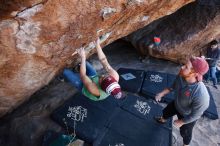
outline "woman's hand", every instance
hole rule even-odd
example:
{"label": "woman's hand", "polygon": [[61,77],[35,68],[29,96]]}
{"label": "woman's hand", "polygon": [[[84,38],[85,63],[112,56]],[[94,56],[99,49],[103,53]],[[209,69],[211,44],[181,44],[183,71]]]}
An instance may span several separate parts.
{"label": "woman's hand", "polygon": [[78,49],[77,48],[77,52],[82,59],[86,59],[86,56],[85,51],[83,47],[82,47]]}
{"label": "woman's hand", "polygon": [[99,36],[96,41],[93,42],[98,50],[98,48],[101,48],[100,43],[100,41]]}

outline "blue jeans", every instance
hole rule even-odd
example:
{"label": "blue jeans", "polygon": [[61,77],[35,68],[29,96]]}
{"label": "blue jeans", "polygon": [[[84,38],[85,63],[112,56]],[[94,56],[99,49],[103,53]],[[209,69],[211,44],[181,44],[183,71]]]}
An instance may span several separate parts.
{"label": "blue jeans", "polygon": [[[83,87],[83,83],[80,77],[80,74],[75,72],[70,69],[65,68],[63,72],[63,75],[65,79],[69,82],[70,82],[70,84],[77,88],[80,92],[81,91]],[[90,77],[97,75],[97,72],[96,71],[90,63],[86,61],[86,75]]]}
{"label": "blue jeans", "polygon": [[217,79],[216,74],[217,70],[216,66],[212,67],[209,67],[209,70],[205,76],[205,79],[208,80],[211,78],[212,82],[213,80],[213,85],[216,85],[217,83]]}

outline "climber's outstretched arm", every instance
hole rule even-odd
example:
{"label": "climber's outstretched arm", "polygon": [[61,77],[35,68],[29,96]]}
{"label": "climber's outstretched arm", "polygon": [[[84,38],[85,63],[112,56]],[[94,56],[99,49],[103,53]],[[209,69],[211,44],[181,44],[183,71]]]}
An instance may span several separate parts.
{"label": "climber's outstretched arm", "polygon": [[118,82],[119,79],[119,75],[118,74],[111,66],[108,62],[108,61],[105,55],[102,50],[101,45],[100,47],[100,42],[99,37],[96,42],[93,42],[97,45],[96,46],[98,57],[105,70],[109,73],[108,74],[115,78]]}
{"label": "climber's outstretched arm", "polygon": [[92,94],[96,96],[100,96],[99,90],[95,83],[93,83],[91,79],[86,75],[86,57],[85,53],[84,48],[79,48],[81,49],[77,50],[77,52],[81,58],[80,73],[80,77],[83,83],[83,84],[88,91]]}

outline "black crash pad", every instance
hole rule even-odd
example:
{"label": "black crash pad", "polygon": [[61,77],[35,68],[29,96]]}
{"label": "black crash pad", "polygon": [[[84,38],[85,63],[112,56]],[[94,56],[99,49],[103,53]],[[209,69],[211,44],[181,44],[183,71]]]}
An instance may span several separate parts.
{"label": "black crash pad", "polygon": [[197,0],[200,5],[213,6],[220,6],[220,1],[218,0]]}
{"label": "black crash pad", "polygon": [[144,76],[145,74],[143,70],[138,70],[125,68],[121,68],[117,71],[120,77],[119,82],[119,83],[122,89],[122,90],[134,93],[139,93],[141,89],[143,81],[144,81]]}
{"label": "black crash pad", "polygon": [[[110,96],[106,99],[101,101],[93,101],[89,99],[80,93],[78,93],[75,95],[52,113],[52,116],[53,120],[57,122],[67,130],[66,126],[67,125],[69,130],[73,133],[74,129],[74,120],[72,119],[75,119],[75,130],[78,137],[83,140],[89,142],[93,142],[96,137],[110,117],[116,108],[119,107],[120,103],[123,100],[118,100]],[[66,123],[67,124],[64,123],[63,119],[65,119]]]}
{"label": "black crash pad", "polygon": [[156,121],[152,120],[142,119],[133,114],[122,109],[119,109],[109,122],[106,132],[98,137],[98,139],[94,142],[93,146],[108,146],[113,144],[115,146],[114,144],[119,144],[129,146],[147,146],[145,145],[152,146],[170,146],[172,141],[172,129],[162,124],[158,124]]}
{"label": "black crash pad", "polygon": [[[164,73],[151,71],[147,71],[145,74],[145,77],[141,92],[142,94],[148,96],[146,97],[151,97],[153,99],[155,98],[156,94],[160,92],[165,88],[172,86],[172,84],[174,81],[176,77],[175,75]],[[163,101],[168,102],[172,101],[173,98],[174,100],[174,92],[171,92],[164,97],[163,96]]]}
{"label": "black crash pad", "polygon": [[208,108],[204,113],[203,115],[209,118],[214,120],[218,119],[218,114],[215,102],[213,98],[213,96],[211,92],[210,91],[209,87],[207,87],[210,97],[210,103]]}
{"label": "black crash pad", "polygon": [[[154,117],[162,114],[163,107],[162,107],[153,100],[144,98],[145,97],[134,96],[136,95],[129,94],[121,107],[124,110],[131,113],[140,118],[144,120],[150,121],[154,123],[155,122]],[[172,119],[167,120],[169,121],[163,126],[171,128],[172,126]]]}

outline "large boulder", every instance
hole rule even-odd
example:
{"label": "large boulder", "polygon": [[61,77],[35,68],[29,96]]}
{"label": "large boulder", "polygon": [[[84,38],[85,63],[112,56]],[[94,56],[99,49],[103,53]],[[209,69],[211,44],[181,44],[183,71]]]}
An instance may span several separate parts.
{"label": "large boulder", "polygon": [[1,2],[0,13],[0,88],[0,117],[15,108],[30,97],[36,91],[41,87],[47,84],[62,68],[68,64],[77,63],[77,56],[70,56],[76,49],[84,45],[88,54],[94,53],[94,44],[92,43],[98,36],[102,36],[101,39],[103,46],[108,44],[119,38],[123,37],[136,30],[145,26],[153,21],[170,14],[174,12],[181,7],[193,1],[194,0],[171,0],[167,1],[155,0],[128,0],[106,1],[95,0],[91,1],[83,0],[67,0],[63,1],[57,0],[11,0]]}
{"label": "large boulder", "polygon": [[[141,55],[146,56],[152,56],[169,60],[182,63],[188,58],[192,55],[199,56],[203,54],[209,43],[214,39],[220,39],[220,6],[215,5],[213,1],[204,1],[200,0],[200,2],[194,2],[187,5],[183,7],[176,12],[168,16],[164,17],[133,33],[129,35],[126,39],[130,41],[137,49]],[[154,45],[153,39],[155,36],[160,37],[161,41],[159,46]]]}

